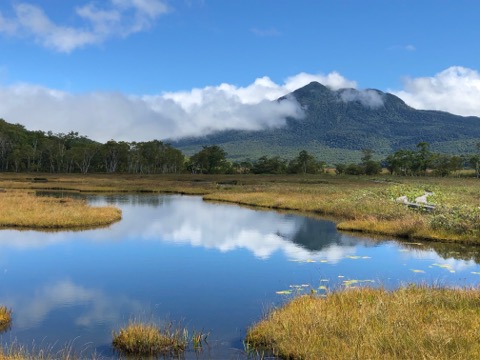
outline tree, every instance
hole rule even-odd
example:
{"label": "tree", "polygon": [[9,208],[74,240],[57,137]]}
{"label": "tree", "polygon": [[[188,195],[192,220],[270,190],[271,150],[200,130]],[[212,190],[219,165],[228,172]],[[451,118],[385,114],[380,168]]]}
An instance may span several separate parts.
{"label": "tree", "polygon": [[412,150],[402,149],[386,157],[387,168],[391,174],[407,176],[405,175],[412,175],[412,170],[415,159],[415,154]]}
{"label": "tree", "polygon": [[282,174],[286,173],[287,167],[287,161],[282,159],[278,156],[276,156],[269,158],[266,156],[262,156],[254,163],[252,168],[252,172],[256,174]]}
{"label": "tree", "polygon": [[361,160],[361,167],[363,167],[363,171],[362,172],[367,175],[375,175],[379,173],[380,173],[381,169],[382,169],[380,163],[373,160],[373,156],[374,152],[372,149],[363,149],[362,152],[363,154]]}
{"label": "tree", "polygon": [[226,152],[220,147],[216,145],[211,146],[203,146],[203,149],[195,154],[190,158],[189,164],[189,168],[192,173],[205,173],[209,174],[218,173],[225,173],[230,170],[230,166],[226,159]]}
{"label": "tree", "polygon": [[292,159],[289,163],[288,168],[288,172],[292,173],[303,174],[307,173],[312,174],[323,172],[325,164],[324,162],[320,162],[315,159],[315,157],[303,149],[296,158]]}
{"label": "tree", "polygon": [[89,143],[80,143],[75,145],[70,149],[70,153],[74,163],[78,168],[82,174],[87,174],[89,170],[92,163],[92,160],[97,153],[98,153],[99,147],[97,144],[93,143],[87,144]]}
{"label": "tree", "polygon": [[476,144],[476,147],[477,153],[471,156],[469,161],[472,166],[475,170],[476,176],[478,178],[480,178],[480,142]]}
{"label": "tree", "polygon": [[429,142],[421,142],[416,145],[417,150],[412,169],[415,174],[426,174],[427,169],[431,166],[433,158],[433,154],[429,149]]}
{"label": "tree", "polygon": [[128,160],[128,155],[130,147],[128,143],[124,142],[118,142],[111,140],[102,146],[100,151],[104,169],[108,173],[114,173],[118,170],[120,165],[123,164],[125,168]]}

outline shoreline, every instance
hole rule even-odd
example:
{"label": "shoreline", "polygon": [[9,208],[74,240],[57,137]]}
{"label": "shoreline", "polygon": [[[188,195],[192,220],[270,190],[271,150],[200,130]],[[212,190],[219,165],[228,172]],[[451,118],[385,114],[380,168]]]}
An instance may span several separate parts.
{"label": "shoreline", "polygon": [[[22,174],[2,173],[0,177],[0,189],[31,191],[74,191],[93,194],[138,193],[192,195],[202,196],[205,201],[216,201],[267,209],[296,212],[333,218],[337,225],[337,230],[388,236],[404,239],[480,245],[480,198],[476,195],[478,183],[478,179],[441,178],[410,178],[385,176],[374,179],[364,177],[325,175],[301,176],[217,175],[158,175],[100,174],[85,175],[75,174],[42,174],[43,182],[31,182],[32,174]],[[395,200],[398,194],[413,194],[426,191],[435,188],[436,210],[428,213],[418,209],[410,209]]]}

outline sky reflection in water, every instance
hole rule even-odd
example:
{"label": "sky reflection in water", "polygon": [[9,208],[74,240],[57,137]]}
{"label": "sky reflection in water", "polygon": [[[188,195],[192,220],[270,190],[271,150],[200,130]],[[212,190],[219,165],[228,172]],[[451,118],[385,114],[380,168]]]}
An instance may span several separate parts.
{"label": "sky reflection in water", "polygon": [[181,322],[191,328],[211,331],[212,353],[206,357],[240,357],[245,330],[273,305],[282,303],[290,297],[276,293],[294,291],[294,285],[307,285],[305,292],[324,286],[330,289],[342,288],[351,280],[369,280],[368,284],[392,288],[409,282],[432,283],[453,286],[476,286],[480,277],[477,250],[466,247],[439,245],[400,244],[393,241],[376,241],[338,233],[333,223],[295,215],[253,210],[231,205],[207,203],[196,197],[142,195],[127,195],[90,198],[93,205],[115,204],[123,209],[123,220],[107,229],[56,233],[7,230],[0,231],[0,302],[15,310],[12,330],[2,335],[2,342],[15,338],[22,344],[40,343],[61,344],[75,339],[75,344],[82,348],[85,344],[106,356],[110,355],[111,332],[134,317],[148,320]]}

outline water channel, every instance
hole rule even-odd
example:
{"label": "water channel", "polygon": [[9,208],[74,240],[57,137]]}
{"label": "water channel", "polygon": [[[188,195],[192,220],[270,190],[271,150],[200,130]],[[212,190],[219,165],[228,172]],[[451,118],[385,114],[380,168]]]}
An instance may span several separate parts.
{"label": "water channel", "polygon": [[111,334],[132,319],[180,324],[191,330],[202,330],[209,333],[208,345],[202,354],[187,353],[185,358],[230,359],[245,359],[242,342],[247,328],[274,306],[279,306],[296,294],[315,290],[319,294],[349,286],[381,286],[391,289],[410,283],[434,284],[446,286],[477,286],[480,280],[480,256],[477,248],[439,244],[404,243],[393,240],[367,238],[337,232],[334,222],[297,215],[250,209],[232,205],[203,202],[200,197],[148,195],[89,196],[88,201],[95,206],[112,204],[123,209],[123,220],[107,228],[94,230],[51,232],[0,230],[0,302],[15,311],[11,329],[0,336],[3,344],[14,341],[22,345],[43,348],[63,347],[66,343],[86,355],[95,352],[103,358],[115,358],[111,345]]}

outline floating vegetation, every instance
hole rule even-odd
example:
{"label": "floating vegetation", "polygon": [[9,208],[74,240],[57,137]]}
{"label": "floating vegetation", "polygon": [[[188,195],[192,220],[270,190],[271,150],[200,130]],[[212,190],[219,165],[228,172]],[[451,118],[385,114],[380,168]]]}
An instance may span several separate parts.
{"label": "floating vegetation", "polygon": [[414,269],[410,269],[412,272],[417,273],[425,273],[425,271],[424,270]]}
{"label": "floating vegetation", "polygon": [[290,288],[300,289],[308,287],[310,287],[310,285],[308,284],[303,284],[299,285],[289,285]]}
{"label": "floating vegetation", "polygon": [[480,272],[471,272],[471,273],[476,275],[480,275]]}
{"label": "floating vegetation", "polygon": [[281,295],[288,295],[292,294],[292,290],[282,290],[280,291],[276,291],[276,294]]}
{"label": "floating vegetation", "polygon": [[432,267],[437,267],[447,269],[449,272],[454,273],[455,273],[455,271],[450,264],[441,264],[435,263],[430,266]]}
{"label": "floating vegetation", "polygon": [[[288,260],[292,262],[305,263],[316,263],[316,260],[310,259],[303,260],[293,259]],[[322,262],[324,261],[319,261]]]}
{"label": "floating vegetation", "polygon": [[374,283],[376,281],[372,280],[361,280],[354,279],[350,280],[344,280],[342,283],[343,286],[349,287],[356,284]]}

